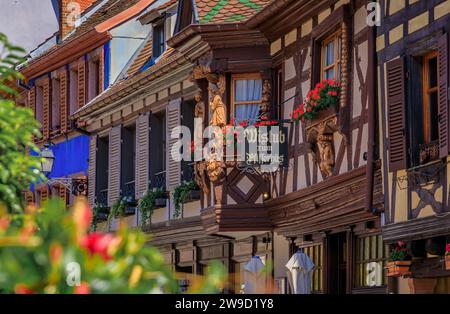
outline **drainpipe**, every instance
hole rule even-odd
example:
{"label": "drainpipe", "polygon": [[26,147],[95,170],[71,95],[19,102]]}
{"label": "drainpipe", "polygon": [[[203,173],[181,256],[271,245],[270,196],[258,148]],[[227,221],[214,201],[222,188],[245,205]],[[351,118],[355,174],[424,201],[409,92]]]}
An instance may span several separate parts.
{"label": "drainpipe", "polygon": [[376,63],[377,58],[376,53],[375,45],[376,27],[371,28],[369,42],[369,53],[371,54],[372,62],[370,62],[368,72],[370,79],[370,83],[368,87],[368,91],[369,99],[368,104],[369,108],[368,113],[368,126],[369,130],[368,139],[368,157],[366,171],[366,180],[367,184],[365,210],[374,214],[376,214],[376,210],[373,209],[374,176],[375,166],[376,136],[375,132],[376,114],[376,110],[375,106],[377,102],[376,99],[377,92],[376,90],[377,86]]}

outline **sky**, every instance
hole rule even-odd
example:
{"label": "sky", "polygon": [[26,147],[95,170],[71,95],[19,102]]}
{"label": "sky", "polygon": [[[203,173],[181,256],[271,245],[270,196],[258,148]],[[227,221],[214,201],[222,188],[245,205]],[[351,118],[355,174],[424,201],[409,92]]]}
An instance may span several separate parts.
{"label": "sky", "polygon": [[13,44],[22,47],[28,52],[34,49],[46,39],[52,36],[58,29],[58,21],[52,5],[53,0],[0,0],[0,32],[5,33]]}

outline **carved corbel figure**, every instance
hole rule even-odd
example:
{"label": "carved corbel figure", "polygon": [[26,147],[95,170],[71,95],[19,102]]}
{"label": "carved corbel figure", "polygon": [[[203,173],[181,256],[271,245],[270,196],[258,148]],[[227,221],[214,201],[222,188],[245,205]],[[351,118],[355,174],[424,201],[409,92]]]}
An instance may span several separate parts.
{"label": "carved corbel figure", "polygon": [[319,154],[319,168],[326,178],[331,177],[333,173],[335,162],[335,156],[333,146],[333,134],[323,134],[318,136],[317,143]]}
{"label": "carved corbel figure", "polygon": [[337,120],[335,117],[330,119],[323,121],[313,127],[307,129],[307,139],[313,154],[321,172],[326,179],[332,176],[334,172],[335,160],[335,154],[333,144],[333,131],[336,127]]}

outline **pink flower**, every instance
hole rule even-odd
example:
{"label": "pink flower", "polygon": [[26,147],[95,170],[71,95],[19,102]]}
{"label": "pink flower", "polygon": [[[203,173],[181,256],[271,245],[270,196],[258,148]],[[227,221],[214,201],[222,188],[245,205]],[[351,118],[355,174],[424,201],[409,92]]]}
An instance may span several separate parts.
{"label": "pink flower", "polygon": [[99,254],[106,262],[112,258],[107,251],[109,246],[115,238],[112,234],[91,233],[83,238],[80,244],[80,246],[86,250],[92,255]]}
{"label": "pink flower", "polygon": [[82,282],[80,285],[75,287],[74,290],[74,294],[90,294],[91,292],[89,284],[85,282]]}

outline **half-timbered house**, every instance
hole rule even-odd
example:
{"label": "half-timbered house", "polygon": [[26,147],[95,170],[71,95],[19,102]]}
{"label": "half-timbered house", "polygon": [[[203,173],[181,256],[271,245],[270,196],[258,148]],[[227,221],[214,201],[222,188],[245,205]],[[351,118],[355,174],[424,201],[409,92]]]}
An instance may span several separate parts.
{"label": "half-timbered house", "polygon": [[379,149],[382,162],[382,177],[385,208],[383,234],[384,239],[389,245],[402,240],[407,243],[408,253],[413,260],[409,276],[391,279],[389,288],[392,292],[405,293],[448,293],[449,275],[444,263],[445,247],[449,239],[449,149],[449,94],[449,57],[450,1],[385,1],[380,1],[381,9],[381,23],[377,30],[376,46],[377,56],[379,131]]}
{"label": "half-timbered house", "polygon": [[[160,3],[138,19],[144,25],[150,25],[151,31],[121,74],[119,81],[72,116],[76,124],[90,133],[89,197],[91,202],[112,206],[124,196],[140,199],[149,189],[165,188],[168,200],[153,212],[150,224],[143,229],[153,235],[151,242],[162,250],[168,263],[179,272],[199,274],[212,259],[220,260],[227,266],[235,284],[230,291],[240,292],[244,266],[254,254],[274,265],[273,276],[279,287],[287,282],[285,264],[298,249],[308,254],[315,264],[312,285],[313,293],[385,293],[387,282],[384,269],[388,252],[381,235],[382,191],[376,132],[375,91],[375,31],[368,23],[367,1],[305,1],[279,0],[223,1],[182,0]],[[172,129],[181,124],[191,128],[200,110],[205,116],[205,126],[216,123],[213,113],[217,104],[225,108],[225,124],[231,121],[257,120],[263,113],[286,127],[289,142],[287,166],[269,174],[238,166],[235,162],[197,162],[193,164],[173,161],[170,152],[175,140],[169,136]],[[305,98],[308,92],[324,79],[333,79],[341,83],[340,103],[307,123],[291,123],[290,114]],[[200,200],[184,203],[179,214],[175,208],[174,191],[183,182],[194,177],[201,188]],[[141,218],[138,213],[127,219],[136,226]],[[328,154],[320,154],[325,146]],[[375,280],[370,274],[377,270]]]}

